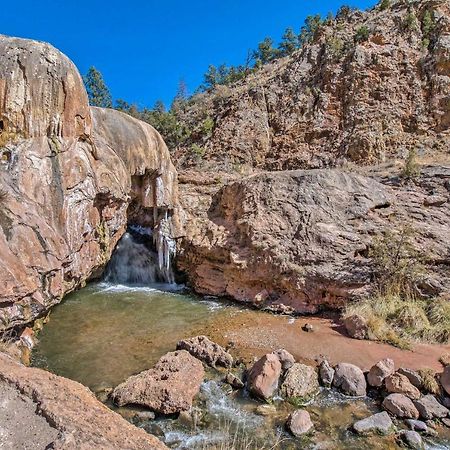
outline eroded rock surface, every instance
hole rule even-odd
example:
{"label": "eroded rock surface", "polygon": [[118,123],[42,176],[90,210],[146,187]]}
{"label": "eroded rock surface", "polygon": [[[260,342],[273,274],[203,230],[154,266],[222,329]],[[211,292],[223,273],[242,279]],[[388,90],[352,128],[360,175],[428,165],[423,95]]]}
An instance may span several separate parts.
{"label": "eroded rock surface", "polygon": [[[25,367],[0,352],[0,382],[5,384],[15,398],[23,398],[22,410],[15,412],[15,427],[8,438],[16,446],[8,447],[6,441],[5,448],[25,448],[34,449],[41,441],[50,446],[46,448],[74,450],[109,449],[117,448],[135,450],[149,450],[164,449],[168,448],[156,438],[131,424],[97,400],[91,391],[77,382],[60,377],[40,369]],[[2,414],[2,426],[8,426],[7,418],[10,412],[8,405],[1,405],[7,409]],[[3,432],[0,438],[0,446],[2,446],[2,438],[7,438]],[[14,403],[11,407],[17,407]]]}
{"label": "eroded rock surface", "polygon": [[165,216],[175,218],[177,205],[176,173],[163,140],[152,127],[117,111],[89,108],[87,95],[78,71],[68,58],[49,44],[23,39],[0,36],[0,130],[2,145],[0,149],[0,330],[31,321],[60,301],[64,294],[78,287],[104,267],[115,245],[125,230],[128,220],[148,226],[158,225]]}
{"label": "eroded rock surface", "polygon": [[256,362],[248,372],[247,383],[249,391],[257,397],[265,399],[270,399],[276,392],[278,388],[280,376],[281,376],[282,367],[278,356],[272,353],[273,354],[266,354]]}
{"label": "eroded rock surface", "polygon": [[450,180],[450,168],[423,170],[423,178],[413,185],[391,186],[371,178],[338,170],[321,170],[263,173],[232,182],[221,189],[202,213],[200,207],[191,209],[194,213],[188,220],[187,233],[182,245],[179,267],[186,271],[195,290],[201,293],[230,297],[265,308],[283,305],[299,312],[314,313],[322,307],[340,308],[350,300],[357,300],[369,294],[372,288],[373,267],[368,251],[375,237],[394,229],[401,230],[406,222],[414,230],[413,245],[427,256],[426,278],[421,289],[430,295],[450,292],[450,278],[447,266],[450,244],[442,230],[450,229],[450,203],[441,207],[423,207],[423,199],[429,190],[446,192],[445,182]]}
{"label": "eroded rock surface", "polygon": [[183,349],[175,352],[171,352],[161,357],[154,368],[132,376],[113,390],[112,397],[115,403],[120,406],[131,404],[135,404],[147,407],[154,411],[164,414],[170,414],[187,410],[192,406],[192,402],[195,396],[199,391],[205,375],[202,363]]}

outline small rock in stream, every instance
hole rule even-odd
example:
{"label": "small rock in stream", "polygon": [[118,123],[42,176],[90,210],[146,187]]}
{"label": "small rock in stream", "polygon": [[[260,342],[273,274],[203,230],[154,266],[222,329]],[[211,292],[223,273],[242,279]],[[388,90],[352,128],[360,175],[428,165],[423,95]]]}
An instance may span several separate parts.
{"label": "small rock in stream", "polygon": [[385,435],[390,433],[393,428],[393,423],[389,415],[386,411],[384,411],[373,415],[369,417],[358,421],[353,424],[353,429],[359,434],[377,433]]}
{"label": "small rock in stream", "polygon": [[410,430],[405,430],[400,432],[398,436],[402,443],[408,447],[408,448],[416,450],[422,450],[424,447],[423,443],[422,438],[418,432]]}
{"label": "small rock in stream", "polygon": [[296,410],[289,416],[286,424],[288,429],[294,436],[299,437],[311,431],[314,426],[311,420],[309,413],[305,410]]}

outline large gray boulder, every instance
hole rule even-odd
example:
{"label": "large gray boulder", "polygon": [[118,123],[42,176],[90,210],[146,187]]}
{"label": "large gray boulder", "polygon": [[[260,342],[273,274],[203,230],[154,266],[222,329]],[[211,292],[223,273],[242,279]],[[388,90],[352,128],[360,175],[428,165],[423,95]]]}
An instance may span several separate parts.
{"label": "large gray boulder", "polygon": [[388,434],[392,431],[393,427],[393,423],[389,415],[386,411],[384,411],[373,415],[369,417],[358,421],[353,424],[353,429],[359,434],[377,433],[380,434]]}
{"label": "large gray boulder", "polygon": [[333,381],[333,386],[339,389],[345,394],[352,396],[362,396],[366,395],[367,386],[364,374],[360,368],[352,364],[346,363],[340,363],[335,366],[335,371]]}
{"label": "large gray boulder", "polygon": [[416,407],[419,412],[421,418],[427,420],[431,420],[437,418],[445,418],[449,414],[449,410],[444,406],[438,402],[434,395],[428,394],[415,401],[414,403]]}

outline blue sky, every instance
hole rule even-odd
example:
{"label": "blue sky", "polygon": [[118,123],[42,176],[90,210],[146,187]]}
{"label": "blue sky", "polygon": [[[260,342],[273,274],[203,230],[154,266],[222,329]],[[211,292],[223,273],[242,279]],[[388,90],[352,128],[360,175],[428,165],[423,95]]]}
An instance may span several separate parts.
{"label": "blue sky", "polygon": [[[2,27],[0,32],[4,34],[47,41],[68,55],[75,63],[83,75],[92,64],[101,71],[115,99],[120,98],[145,106],[152,106],[158,98],[169,104],[175,93],[180,79],[184,80],[191,92],[200,84],[209,64],[239,64],[244,62],[249,49],[253,49],[267,35],[278,41],[286,27],[290,26],[299,31],[306,15],[320,13],[325,16],[329,10],[335,12],[343,2],[330,0],[320,1],[302,1],[298,0],[278,1],[251,0],[247,1],[229,0],[216,1],[212,0],[167,0],[163,1],[123,0],[97,1],[23,0],[10,2],[2,10]],[[375,5],[375,0],[349,0],[344,3],[364,9]]]}

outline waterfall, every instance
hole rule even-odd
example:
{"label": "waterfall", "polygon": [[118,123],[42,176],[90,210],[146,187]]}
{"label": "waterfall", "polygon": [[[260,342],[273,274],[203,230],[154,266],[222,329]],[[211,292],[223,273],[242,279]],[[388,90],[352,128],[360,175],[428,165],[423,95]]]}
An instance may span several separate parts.
{"label": "waterfall", "polygon": [[172,259],[175,252],[175,242],[168,236],[169,224],[167,213],[162,221],[156,226],[154,230],[137,226],[129,226],[128,230],[119,241],[106,268],[105,276],[105,280],[109,282],[127,285],[149,285],[159,282],[173,284],[175,281],[172,266]]}

